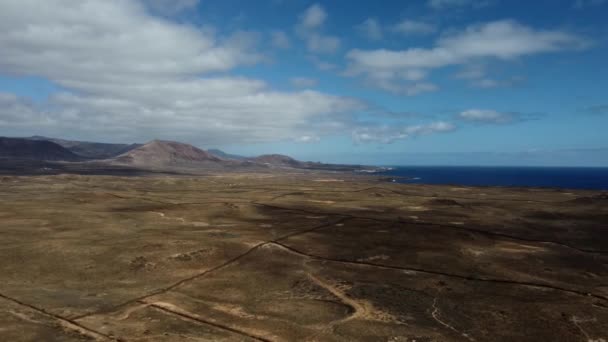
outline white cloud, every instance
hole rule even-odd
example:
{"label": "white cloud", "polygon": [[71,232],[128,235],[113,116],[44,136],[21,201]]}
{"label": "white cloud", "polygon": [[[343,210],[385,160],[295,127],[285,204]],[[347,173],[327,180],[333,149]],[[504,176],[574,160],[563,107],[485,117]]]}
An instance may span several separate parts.
{"label": "white cloud", "polygon": [[11,125],[15,128],[23,126],[28,126],[34,123],[40,126],[46,126],[54,124],[55,120],[46,113],[38,108],[32,103],[11,93],[0,92],[0,125],[5,126]]}
{"label": "white cloud", "polygon": [[100,2],[92,1],[82,1],[79,6],[70,6],[71,1],[61,0],[40,2],[31,0],[15,1],[7,0],[0,3],[0,42],[3,52],[0,56],[0,69],[14,73],[47,77],[66,86],[103,81],[119,83],[140,78],[161,78],[215,71],[225,71],[239,65],[255,63],[261,59],[261,55],[239,44],[238,40],[220,42],[213,34],[184,25],[178,25],[149,16],[137,2],[112,0]]}
{"label": "white cloud", "polygon": [[403,72],[402,75],[403,78],[409,81],[419,81],[425,78],[427,73],[423,70],[419,69],[410,69]]}
{"label": "white cloud", "polygon": [[484,78],[478,79],[471,81],[470,85],[477,88],[482,88],[486,89],[502,87],[510,87],[515,86],[522,83],[526,81],[525,77],[519,76],[515,76],[507,79],[500,79]]}
{"label": "white cloud", "polygon": [[325,71],[337,69],[338,67],[337,65],[326,61],[321,59],[318,57],[313,55],[309,55],[308,57],[307,55],[307,59],[311,61],[311,63],[315,65],[319,70]]}
{"label": "white cloud", "polygon": [[457,62],[470,59],[490,57],[504,60],[508,60],[528,55],[587,47],[588,43],[586,39],[567,32],[554,30],[536,30],[511,20],[502,20],[480,25],[474,25],[467,28],[464,32],[454,35],[443,36],[439,41],[436,48],[428,51],[431,56],[438,57],[437,61],[441,63],[441,56],[443,52],[447,52],[452,56],[444,56],[447,63],[453,60]]}
{"label": "white cloud", "polygon": [[486,69],[484,65],[478,64],[471,64],[465,66],[462,70],[455,75],[455,78],[469,81],[469,85],[476,88],[488,89],[493,88],[514,86],[522,83],[525,81],[525,77],[519,76],[515,76],[505,79],[497,79],[491,78],[486,75]]}
{"label": "white cloud", "polygon": [[290,40],[287,34],[283,31],[278,30],[276,31],[271,32],[271,43],[274,47],[282,49],[288,49],[291,45]]}
{"label": "white cloud", "polygon": [[315,33],[312,33],[307,36],[307,46],[309,51],[317,53],[335,53],[340,47],[341,43],[339,38],[333,36],[329,36]]}
{"label": "white cloud", "polygon": [[516,114],[510,113],[503,113],[492,110],[471,109],[462,112],[458,114],[458,118],[465,121],[484,123],[499,124],[504,124],[511,123],[517,120]]}
{"label": "white cloud", "polygon": [[[180,139],[200,145],[291,140],[296,136],[312,135],[312,126],[339,119],[341,115],[366,107],[357,100],[325,94],[315,91],[277,92],[260,80],[228,76],[225,72],[240,66],[256,63],[264,59],[254,45],[256,33],[238,32],[228,36],[216,34],[213,29],[199,29],[189,25],[173,23],[150,15],[141,2],[122,0],[81,0],[76,7],[72,0],[5,0],[0,2],[0,73],[45,78],[65,89],[54,94],[44,106],[36,106],[10,94],[1,95],[0,130],[8,133],[28,126],[31,134],[64,133],[73,137],[77,134],[88,139],[142,141],[153,138]],[[337,133],[333,126],[317,129],[324,134]]]}
{"label": "white cloud", "polygon": [[181,12],[185,10],[194,8],[199,5],[200,0],[145,0],[144,2],[154,11],[162,13],[162,14],[171,15]]}
{"label": "white cloud", "polygon": [[483,78],[483,79],[474,80],[471,84],[475,87],[488,89],[491,88],[496,88],[501,86],[503,84],[499,81],[494,79],[487,78]]}
{"label": "white cloud", "polygon": [[411,96],[421,94],[421,93],[432,92],[439,90],[439,87],[434,84],[427,82],[420,82],[418,83],[410,84],[405,87],[405,92],[406,94]]}
{"label": "white cloud", "polygon": [[306,41],[306,45],[308,50],[313,53],[322,53],[331,54],[336,52],[341,47],[341,41],[338,37],[324,34],[321,32],[321,28],[328,16],[324,9],[318,4],[314,4],[307,8],[300,16],[299,22],[296,26],[296,32],[298,36]]}
{"label": "white cloud", "polygon": [[374,127],[364,127],[356,129],[352,132],[352,139],[357,143],[380,143],[389,144],[399,140],[407,139],[413,137],[438,133],[444,133],[454,131],[457,127],[451,123],[440,121],[428,124],[397,127],[384,126]]}
{"label": "white cloud", "polygon": [[375,18],[369,18],[360,24],[356,26],[356,28],[362,36],[370,40],[381,40],[383,37],[382,27]]}
{"label": "white cloud", "polygon": [[299,25],[301,29],[308,30],[312,30],[317,29],[322,26],[327,18],[327,14],[323,7],[318,4],[314,4],[309,7],[301,14],[300,19]]}
{"label": "white cloud", "polygon": [[294,77],[290,79],[290,83],[294,86],[297,87],[306,88],[310,88],[316,86],[318,82],[317,81],[316,79],[304,77]]}
{"label": "white cloud", "polygon": [[305,135],[296,138],[295,141],[301,143],[315,143],[320,141],[320,138],[317,136]]}
{"label": "white cloud", "polygon": [[489,59],[504,61],[509,61],[529,55],[567,50],[579,49],[587,47],[589,42],[584,38],[567,32],[554,30],[536,30],[511,20],[502,20],[479,25],[473,25],[460,32],[444,35],[436,41],[435,48],[412,48],[405,50],[390,50],[386,49],[368,50],[354,49],[348,52],[346,56],[350,63],[345,74],[352,76],[363,76],[373,83],[381,85],[388,83],[396,85],[407,79],[406,75],[412,70],[430,70],[452,65],[466,65]]}
{"label": "white cloud", "polygon": [[[419,69],[408,69],[410,70],[397,71],[375,72],[369,75],[365,82],[370,86],[390,92],[394,94],[412,96],[424,93],[438,91],[439,87],[431,82],[423,81],[426,76],[426,71]],[[352,76],[347,71],[346,76]]]}
{"label": "white cloud", "polygon": [[486,69],[483,65],[477,64],[470,64],[465,66],[462,70],[455,75],[456,79],[473,80],[477,80],[486,77]]}
{"label": "white cloud", "polygon": [[437,31],[437,27],[432,24],[420,21],[408,20],[404,20],[396,24],[392,29],[393,31],[405,35],[422,35],[431,34]]}

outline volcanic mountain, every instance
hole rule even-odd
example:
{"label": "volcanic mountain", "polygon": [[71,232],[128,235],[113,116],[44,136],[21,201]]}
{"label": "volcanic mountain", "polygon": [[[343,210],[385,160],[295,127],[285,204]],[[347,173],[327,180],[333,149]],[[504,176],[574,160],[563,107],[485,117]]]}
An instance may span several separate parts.
{"label": "volcanic mountain", "polygon": [[41,136],[33,136],[26,139],[41,141],[49,141],[57,144],[67,149],[76,154],[87,158],[96,159],[106,159],[115,157],[141,146],[141,144],[118,144],[68,140],[52,138]]}
{"label": "volcanic mountain", "polygon": [[221,150],[217,149],[208,149],[207,151],[212,154],[222,159],[235,160],[246,160],[250,158],[244,156],[233,154],[227,153]]}
{"label": "volcanic mountain", "polygon": [[0,158],[23,160],[54,161],[82,161],[84,158],[53,142],[43,140],[39,141],[21,138],[10,138],[0,137]]}
{"label": "volcanic mountain", "polygon": [[305,161],[300,161],[288,156],[279,154],[266,154],[268,155],[263,155],[253,158],[248,158],[247,160],[253,163],[264,165],[271,168],[286,169],[286,168],[331,171],[344,171],[348,172],[352,171],[371,170],[377,170],[377,168],[358,165],[327,164],[325,163]]}
{"label": "volcanic mountain", "polygon": [[263,155],[253,158],[249,158],[248,160],[255,163],[270,165],[277,166],[300,167],[303,163],[285,155],[275,154],[269,154],[267,155]]}
{"label": "volcanic mountain", "polygon": [[[4,169],[14,173],[18,170],[33,169],[58,170],[88,173],[95,172],[121,172],[128,170],[159,172],[169,171],[173,173],[185,171],[189,173],[195,172],[218,171],[226,172],[235,171],[255,172],[260,171],[287,171],[291,169],[329,171],[350,171],[372,170],[376,168],[353,165],[328,164],[317,162],[303,162],[285,155],[269,154],[256,157],[247,157],[225,153],[219,150],[203,150],[191,145],[172,141],[154,140],[143,145],[135,144],[113,144],[75,141],[34,136],[27,138],[0,138],[0,172]],[[60,161],[68,161],[73,163],[55,163]]]}
{"label": "volcanic mountain", "polygon": [[220,166],[225,163],[232,163],[216,156],[206,151],[190,145],[171,141],[154,140],[139,147],[129,151],[113,159],[113,163],[155,168],[164,167],[188,167],[211,166],[215,165]]}

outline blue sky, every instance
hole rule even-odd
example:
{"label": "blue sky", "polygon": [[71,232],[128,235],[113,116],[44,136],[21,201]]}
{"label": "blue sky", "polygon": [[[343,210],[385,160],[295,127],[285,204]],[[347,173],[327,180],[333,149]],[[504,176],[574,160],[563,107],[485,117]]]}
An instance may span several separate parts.
{"label": "blue sky", "polygon": [[156,138],[188,142],[203,148],[218,147],[232,153],[251,155],[274,152],[288,154],[303,160],[375,164],[608,166],[608,22],[608,0],[517,1],[495,0],[346,1],[262,0],[257,1],[165,0],[54,1],[6,0],[0,4],[0,135],[12,136],[45,135],[64,138],[110,142],[143,142]]}

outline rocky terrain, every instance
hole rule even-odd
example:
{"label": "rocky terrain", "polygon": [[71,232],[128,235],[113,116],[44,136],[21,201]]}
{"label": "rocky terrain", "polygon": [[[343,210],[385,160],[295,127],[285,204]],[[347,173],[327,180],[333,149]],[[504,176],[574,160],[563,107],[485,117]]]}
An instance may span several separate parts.
{"label": "rocky terrain", "polygon": [[152,168],[165,167],[196,166],[197,164],[212,163],[221,163],[226,161],[206,151],[197,148],[191,145],[168,141],[154,140],[139,147],[118,156],[111,161],[118,164],[133,165]]}
{"label": "rocky terrain", "polygon": [[111,144],[76,141],[35,136],[27,138],[0,138],[0,174],[54,174],[64,172],[83,174],[111,174],[110,170],[116,170],[122,175],[129,170],[134,174],[145,172],[155,172],[193,174],[222,170],[232,172],[243,172],[277,170],[283,171],[292,170],[356,171],[364,170],[371,171],[377,169],[372,166],[329,164],[314,162],[303,162],[284,155],[272,154],[255,157],[247,157],[229,154],[217,149],[204,150],[188,144],[170,141],[154,140],[144,144]]}
{"label": "rocky terrain", "polygon": [[113,158],[124,153],[125,153],[142,145],[140,144],[118,144],[104,143],[80,141],[65,140],[65,139],[50,138],[42,136],[34,136],[27,138],[31,140],[48,141],[53,142],[63,147],[80,156],[90,159],[104,159]]}
{"label": "rocky terrain", "polygon": [[4,159],[21,160],[68,161],[72,162],[85,160],[86,159],[53,142],[49,141],[42,141],[25,139],[0,137],[0,158]]}
{"label": "rocky terrain", "polygon": [[305,173],[210,174],[205,177],[166,176],[132,177],[67,175],[27,177],[3,176],[0,181],[0,341],[488,341],[565,341],[602,342],[608,340],[608,197],[600,192],[541,189],[491,188],[389,184],[347,174]]}

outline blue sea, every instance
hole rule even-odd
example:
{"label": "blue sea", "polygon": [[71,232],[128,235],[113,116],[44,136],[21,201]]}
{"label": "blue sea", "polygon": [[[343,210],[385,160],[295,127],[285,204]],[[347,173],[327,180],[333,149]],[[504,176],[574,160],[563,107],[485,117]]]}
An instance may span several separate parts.
{"label": "blue sea", "polygon": [[405,178],[396,178],[396,182],[402,183],[425,184],[443,184],[477,186],[506,186],[529,187],[541,187],[583,189],[608,190],[608,168],[560,167],[482,167],[460,166],[408,166],[404,167],[395,167],[391,170],[379,173],[386,176],[407,177]]}

